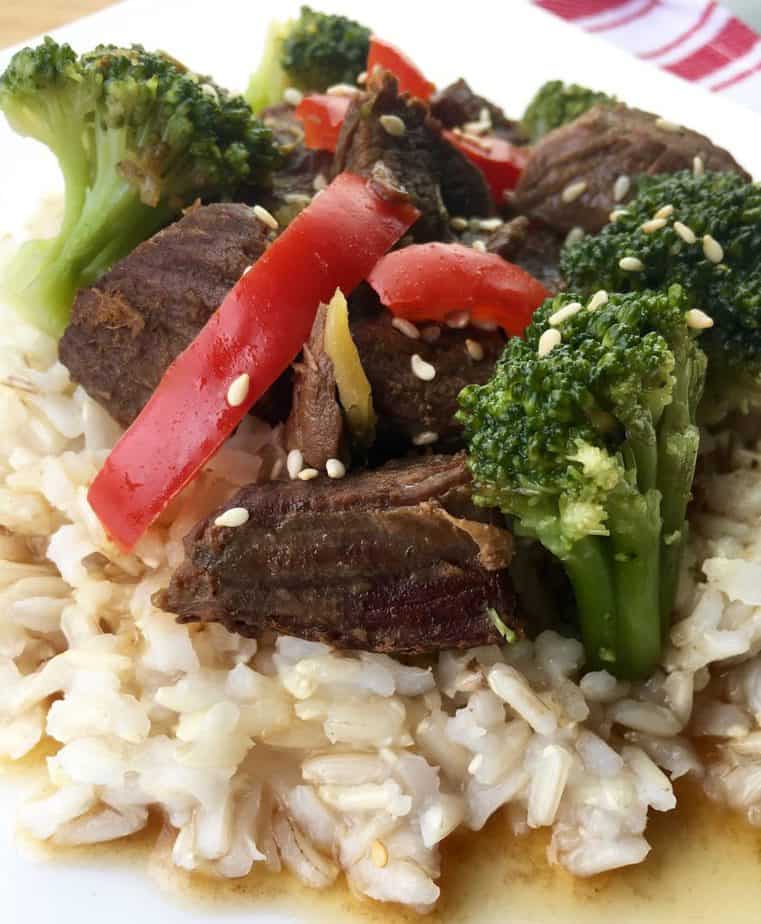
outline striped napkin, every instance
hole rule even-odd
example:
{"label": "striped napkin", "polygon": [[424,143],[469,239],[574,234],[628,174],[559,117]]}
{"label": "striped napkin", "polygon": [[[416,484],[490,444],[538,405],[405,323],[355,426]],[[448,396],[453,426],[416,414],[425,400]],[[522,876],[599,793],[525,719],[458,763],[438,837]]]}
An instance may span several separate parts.
{"label": "striped napkin", "polygon": [[588,31],[602,36],[630,52],[684,79],[692,81],[714,92],[721,92],[761,112],[761,39],[755,31],[735,17],[719,3],[700,0],[535,0],[537,5]]}

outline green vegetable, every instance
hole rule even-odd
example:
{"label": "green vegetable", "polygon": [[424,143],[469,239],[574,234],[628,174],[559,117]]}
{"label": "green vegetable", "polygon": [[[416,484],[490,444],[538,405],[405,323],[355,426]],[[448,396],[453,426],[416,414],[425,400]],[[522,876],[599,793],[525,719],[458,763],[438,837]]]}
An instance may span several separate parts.
{"label": "green vegetable", "polygon": [[539,89],[526,109],[521,123],[525,134],[534,142],[552,130],[577,118],[595,105],[614,105],[618,100],[606,94],[575,84],[566,85],[562,81],[554,80],[546,83]]}
{"label": "green vegetable", "polygon": [[78,58],[71,48],[46,38],[40,46],[19,50],[0,79],[0,107],[14,130],[47,145],[58,159],[65,183],[65,206],[62,227],[55,239],[30,242],[21,248],[9,269],[9,299],[29,321],[57,336],[65,326],[76,289],[91,282],[110,265],[196,200],[232,197],[240,185],[265,179],[277,156],[269,131],[256,120],[242,96],[232,96],[207,79],[194,74],[166,55],[149,53],[139,46],[124,49],[104,45]]}
{"label": "green vegetable", "polygon": [[255,112],[260,112],[263,108],[280,103],[286,87],[293,87],[305,92],[323,91],[332,85],[340,83],[353,83],[366,66],[371,31],[359,23],[346,17],[317,12],[306,6],[302,6],[298,19],[284,23],[273,23],[270,27],[264,53],[259,68],[251,77],[246,96]]}
{"label": "green vegetable", "polygon": [[[497,507],[513,518],[517,533],[536,539],[563,563],[575,593],[579,620],[590,666],[631,678],[648,676],[656,664],[674,599],[698,444],[695,412],[704,382],[705,358],[686,319],[689,302],[678,285],[666,291],[613,295],[596,310],[575,309],[579,297],[565,293],[543,303],[523,338],[510,340],[491,380],[483,386],[469,386],[461,392],[458,418],[464,425],[478,504]],[[562,333],[562,342],[540,357],[540,339],[544,351],[551,330]],[[571,305],[564,320],[552,316]]]}
{"label": "green vegetable", "polygon": [[[761,224],[761,188],[732,173],[707,173],[699,177],[687,171],[638,179],[638,195],[620,213],[615,223],[609,224],[597,236],[588,237],[564,250],[560,266],[571,290],[589,293],[597,289],[628,291],[665,287],[678,282],[689,294],[695,306],[705,311],[715,322],[700,341],[709,358],[706,394],[699,413],[703,422],[717,422],[730,410],[748,411],[761,408]],[[673,212],[666,217],[664,227],[646,233],[642,226],[667,204],[673,206]],[[643,263],[642,271],[622,271],[618,260],[626,256],[634,256]],[[720,244],[721,252],[703,239],[707,234]],[[706,255],[721,256],[720,262],[714,262]]]}

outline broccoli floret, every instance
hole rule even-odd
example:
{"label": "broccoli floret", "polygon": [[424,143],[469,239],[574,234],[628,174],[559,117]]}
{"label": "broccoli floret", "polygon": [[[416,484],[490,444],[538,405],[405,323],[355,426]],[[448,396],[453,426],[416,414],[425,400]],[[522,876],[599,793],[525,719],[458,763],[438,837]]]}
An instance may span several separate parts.
{"label": "broccoli floret", "polygon": [[320,13],[302,5],[298,19],[283,23],[273,23],[270,27],[260,68],[251,76],[246,96],[254,111],[259,112],[266,107],[280,103],[286,87],[293,87],[305,92],[323,91],[330,86],[339,83],[354,83],[357,77],[366,67],[371,31],[359,23],[343,16]]}
{"label": "broccoli floret", "polygon": [[[517,533],[536,539],[563,563],[575,592],[579,621],[589,665],[629,678],[647,676],[657,662],[674,599],[698,444],[695,414],[705,375],[705,358],[685,317],[689,302],[679,286],[664,291],[613,295],[594,311],[580,305],[577,295],[561,294],[537,310],[524,338],[510,340],[491,380],[483,386],[469,386],[461,392],[458,418],[464,425],[477,504],[498,507],[513,518]],[[563,338],[547,353],[548,338]]]}
{"label": "broccoli floret", "polygon": [[[761,188],[734,173],[708,173],[699,176],[687,171],[638,179],[637,195],[602,232],[563,249],[561,269],[571,289],[588,293],[600,288],[627,292],[679,283],[689,294],[695,306],[706,312],[715,324],[700,341],[709,358],[706,395],[700,410],[701,422],[715,423],[731,410],[746,412],[761,408],[761,269],[757,263],[761,247]],[[622,270],[620,260],[628,255],[642,262],[642,270]]]}
{"label": "broccoli floret", "polygon": [[600,91],[595,91],[577,84],[565,84],[561,81],[555,80],[542,85],[529,104],[523,116],[521,123],[524,132],[533,143],[552,130],[577,118],[595,105],[615,105],[618,101],[613,97]]}
{"label": "broccoli floret", "polygon": [[47,37],[41,45],[18,52],[0,79],[0,106],[14,131],[45,143],[58,158],[65,185],[64,217],[59,234],[51,240],[32,241],[23,246],[8,268],[9,299],[31,322],[57,336],[65,327],[76,288],[88,283],[197,199],[230,198],[241,184],[264,180],[277,157],[269,130],[256,120],[245,100],[192,73],[165,54],[151,54],[138,46],[124,49],[105,45],[79,57],[70,48]]}

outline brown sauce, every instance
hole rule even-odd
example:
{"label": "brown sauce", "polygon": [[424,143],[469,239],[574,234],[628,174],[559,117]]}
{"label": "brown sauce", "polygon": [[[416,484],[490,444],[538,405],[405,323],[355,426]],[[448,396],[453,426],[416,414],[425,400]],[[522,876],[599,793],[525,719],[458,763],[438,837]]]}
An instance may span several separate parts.
{"label": "brown sauce", "polygon": [[[547,832],[535,832],[519,839],[512,836],[505,816],[496,815],[481,833],[462,832],[448,839],[443,850],[442,896],[435,912],[424,918],[399,907],[373,903],[353,896],[343,882],[321,893],[305,888],[288,873],[274,874],[258,868],[243,880],[219,880],[179,871],[170,864],[166,850],[155,846],[163,840],[161,823],[157,818],[143,831],[122,841],[91,847],[60,849],[23,840],[23,847],[46,859],[81,868],[93,863],[124,868],[131,876],[144,875],[172,902],[206,911],[210,917],[234,909],[281,911],[288,920],[337,924],[409,924],[423,920],[443,924],[609,924],[756,924],[761,918],[761,830],[750,827],[743,818],[709,802],[694,783],[678,786],[679,807],[672,813],[652,813],[647,835],[653,849],[644,864],[581,881],[546,863]],[[24,761],[19,769],[27,773],[40,765],[38,750],[33,758]]]}

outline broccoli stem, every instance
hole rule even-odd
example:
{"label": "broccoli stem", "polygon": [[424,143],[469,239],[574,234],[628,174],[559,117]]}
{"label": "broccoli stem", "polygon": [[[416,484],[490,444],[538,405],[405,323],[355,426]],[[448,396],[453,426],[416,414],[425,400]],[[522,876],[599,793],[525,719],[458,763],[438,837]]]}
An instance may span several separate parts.
{"label": "broccoli stem", "polygon": [[587,537],[575,543],[571,552],[563,556],[562,560],[574,591],[583,641],[590,661],[597,668],[609,668],[615,656],[616,635],[615,630],[616,598],[610,559],[600,537]]}
{"label": "broccoli stem", "polygon": [[661,496],[656,489],[645,494],[633,493],[622,497],[613,504],[609,521],[612,564],[616,598],[615,633],[615,671],[617,676],[638,679],[650,674],[658,661],[662,645],[660,575],[662,521],[660,512]]}

